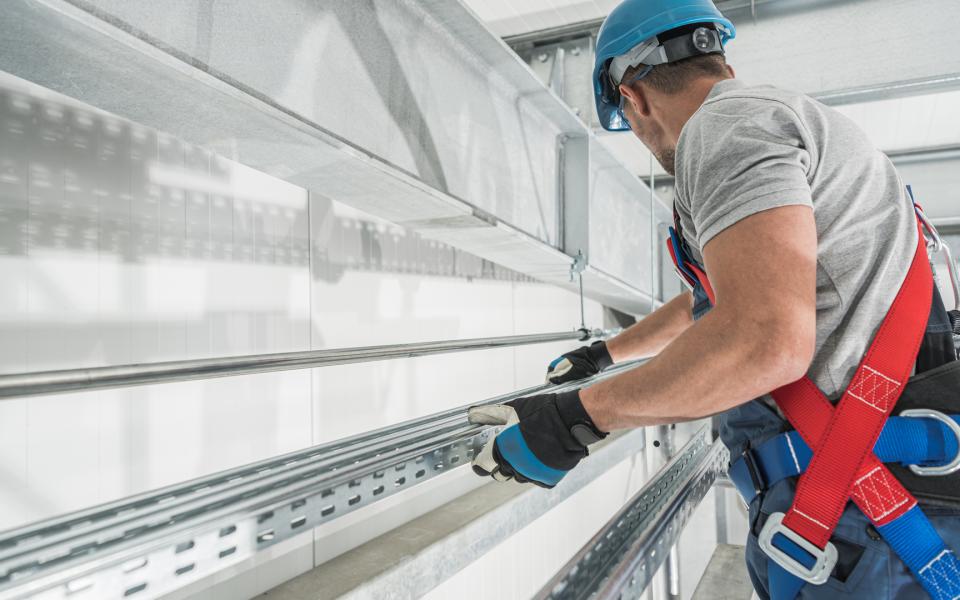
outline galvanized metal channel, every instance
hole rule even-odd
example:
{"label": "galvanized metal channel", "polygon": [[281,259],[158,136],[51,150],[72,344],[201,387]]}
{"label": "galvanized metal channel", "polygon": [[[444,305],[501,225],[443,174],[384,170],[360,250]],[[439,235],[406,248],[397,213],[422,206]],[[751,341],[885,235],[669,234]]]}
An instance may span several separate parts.
{"label": "galvanized metal channel", "polygon": [[[67,598],[71,600],[113,597],[152,598],[170,592],[241,561],[266,548],[467,463],[497,429],[469,424],[465,406],[357,436],[285,455],[12,530],[0,534],[0,598]],[[543,391],[575,389],[633,368],[638,362],[612,368],[594,379],[557,386],[536,386],[485,401],[492,404]]]}
{"label": "galvanized metal channel", "polygon": [[536,597],[540,600],[568,600],[594,598],[627,600],[640,597],[659,568],[667,558],[688,519],[719,475],[726,469],[729,454],[720,441],[711,442],[709,425],[699,431],[671,461],[560,570],[541,590]]}

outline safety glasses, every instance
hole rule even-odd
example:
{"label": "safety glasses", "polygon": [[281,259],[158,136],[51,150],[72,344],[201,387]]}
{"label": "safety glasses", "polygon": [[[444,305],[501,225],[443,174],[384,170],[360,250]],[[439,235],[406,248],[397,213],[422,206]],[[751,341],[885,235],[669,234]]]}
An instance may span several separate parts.
{"label": "safety glasses", "polygon": [[[617,113],[623,123],[629,127],[629,122],[626,118],[623,110],[625,99],[619,91],[619,85],[615,85],[611,78],[607,74],[604,78],[607,80],[608,84],[616,95]],[[647,65],[626,81],[620,84],[630,86],[641,80],[649,74],[653,70],[653,65]]]}

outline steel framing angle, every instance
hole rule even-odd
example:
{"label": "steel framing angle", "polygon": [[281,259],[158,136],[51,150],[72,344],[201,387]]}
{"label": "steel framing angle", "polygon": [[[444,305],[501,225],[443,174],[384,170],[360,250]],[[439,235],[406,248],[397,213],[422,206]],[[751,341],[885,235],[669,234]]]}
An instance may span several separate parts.
{"label": "steel framing angle", "polygon": [[[245,559],[258,552],[340,516],[417,485],[445,471],[467,464],[496,429],[469,424],[464,406],[350,438],[288,454],[0,533],[0,598],[62,598],[72,600],[113,597],[152,598],[173,591]],[[485,401],[492,404],[546,390],[575,389],[635,367],[637,362],[610,369],[594,379],[557,386],[536,386]]]}
{"label": "steel framing angle", "polygon": [[537,600],[611,599],[626,600],[640,597],[675,543],[687,521],[714,482],[726,468],[729,454],[720,441],[711,442],[709,426],[705,426],[685,445],[683,449],[612,518],[538,593]]}

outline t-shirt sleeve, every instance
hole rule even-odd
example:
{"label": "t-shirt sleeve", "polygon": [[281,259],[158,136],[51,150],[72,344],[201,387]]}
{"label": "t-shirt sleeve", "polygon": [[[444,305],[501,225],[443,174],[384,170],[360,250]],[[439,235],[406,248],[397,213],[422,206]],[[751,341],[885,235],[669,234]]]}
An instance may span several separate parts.
{"label": "t-shirt sleeve", "polygon": [[[678,164],[678,178],[685,182],[683,191],[697,235],[698,244],[701,249],[716,235],[744,218],[769,209],[790,205],[812,206],[811,192],[807,177],[811,167],[810,155],[805,147],[798,117],[790,108],[765,101],[740,100],[741,106],[725,106],[725,102],[703,108],[690,122],[693,128],[684,131],[683,157]],[[750,111],[753,102],[763,102],[762,110]]]}

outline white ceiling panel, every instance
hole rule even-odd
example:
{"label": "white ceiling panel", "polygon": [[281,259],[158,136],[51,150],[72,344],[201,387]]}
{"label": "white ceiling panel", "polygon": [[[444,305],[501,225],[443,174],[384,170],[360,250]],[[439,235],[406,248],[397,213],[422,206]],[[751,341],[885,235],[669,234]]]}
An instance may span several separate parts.
{"label": "white ceiling panel", "polygon": [[503,37],[604,17],[621,0],[464,0],[464,3],[477,13],[494,33]]}
{"label": "white ceiling panel", "polygon": [[866,131],[876,145],[884,151],[888,151],[956,144],[960,143],[960,90],[939,93],[840,106],[836,109],[852,119]]}

